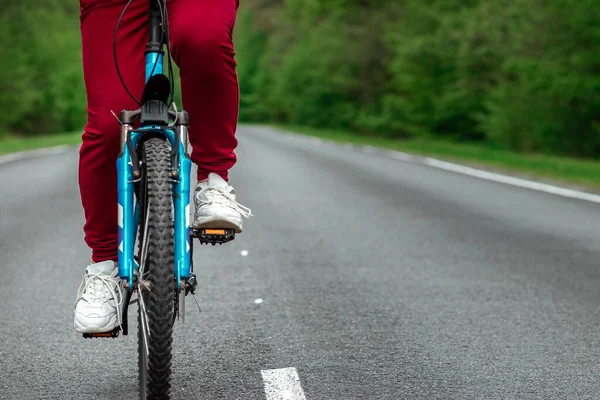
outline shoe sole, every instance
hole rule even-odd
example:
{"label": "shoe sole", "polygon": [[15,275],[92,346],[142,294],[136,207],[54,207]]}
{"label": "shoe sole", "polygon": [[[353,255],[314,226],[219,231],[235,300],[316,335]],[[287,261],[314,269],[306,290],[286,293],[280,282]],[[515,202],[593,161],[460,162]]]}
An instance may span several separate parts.
{"label": "shoe sole", "polygon": [[108,323],[101,326],[97,325],[93,325],[89,324],[85,326],[78,321],[75,316],[74,322],[74,326],[77,332],[82,333],[104,333],[113,331],[118,325],[117,318],[115,314]]}
{"label": "shoe sole", "polygon": [[242,226],[241,221],[236,221],[232,219],[231,220],[217,219],[213,217],[202,217],[197,219],[194,223],[193,228],[196,229],[217,228],[226,229],[234,229],[236,233],[242,233]]}

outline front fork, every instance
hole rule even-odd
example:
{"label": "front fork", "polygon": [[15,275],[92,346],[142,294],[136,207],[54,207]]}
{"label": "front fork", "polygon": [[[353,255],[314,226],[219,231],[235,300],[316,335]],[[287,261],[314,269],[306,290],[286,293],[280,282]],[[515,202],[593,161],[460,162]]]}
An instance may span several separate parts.
{"label": "front fork", "polygon": [[182,280],[186,280],[190,277],[191,271],[191,253],[192,247],[190,232],[191,227],[190,192],[190,185],[191,161],[188,152],[189,143],[188,140],[188,127],[185,125],[178,125],[177,132],[179,136],[174,138],[176,143],[179,147],[178,168],[178,179],[174,182],[173,193],[175,216],[174,242],[175,268],[174,268],[177,284],[177,290],[180,291]]}
{"label": "front fork", "polygon": [[178,150],[172,152],[173,168],[171,172],[173,183],[174,233],[174,270],[177,283],[177,290],[181,290],[181,281],[189,279],[191,272],[190,211],[190,184],[191,162],[188,152],[188,127],[183,124],[177,125],[177,131],[154,126],[144,127],[133,131],[131,123],[123,123],[121,130],[121,146],[122,150],[117,160],[118,190],[118,266],[120,278],[124,280],[130,292],[134,290],[134,282],[136,274],[139,270],[139,265],[134,256],[134,247],[141,214],[139,204],[134,198],[134,183],[141,178],[141,169],[146,166],[140,166],[136,152],[137,146],[142,136],[150,131],[159,132],[171,142],[171,148]]}

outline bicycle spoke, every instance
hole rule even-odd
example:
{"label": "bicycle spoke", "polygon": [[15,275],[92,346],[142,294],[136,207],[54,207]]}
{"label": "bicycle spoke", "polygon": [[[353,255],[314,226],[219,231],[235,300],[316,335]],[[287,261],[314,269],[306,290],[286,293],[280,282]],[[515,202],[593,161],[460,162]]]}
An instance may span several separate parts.
{"label": "bicycle spoke", "polygon": [[140,262],[139,270],[140,270],[139,277],[141,280],[144,276],[144,267],[145,269],[149,241],[148,238],[148,227],[149,213],[146,209],[146,213],[144,225],[144,233],[142,239]]}
{"label": "bicycle spoke", "polygon": [[142,333],[144,340],[145,349],[146,357],[150,356],[149,355],[148,340],[148,335],[150,331],[147,315],[146,308],[143,298],[143,294],[142,294],[140,289],[138,289],[139,299],[140,315],[142,323],[141,325]]}

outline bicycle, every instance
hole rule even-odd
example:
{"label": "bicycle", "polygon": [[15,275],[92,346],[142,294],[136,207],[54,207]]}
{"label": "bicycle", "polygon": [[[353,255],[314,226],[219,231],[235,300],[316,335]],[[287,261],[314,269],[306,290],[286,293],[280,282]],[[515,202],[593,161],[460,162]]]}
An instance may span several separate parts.
{"label": "bicycle", "polygon": [[[120,80],[128,93],[141,107],[136,110],[122,110],[118,118],[121,124],[121,152],[117,159],[118,189],[118,270],[127,292],[119,326],[110,332],[82,334],[86,338],[117,338],[120,332],[128,334],[128,310],[133,293],[137,293],[138,313],[138,359],[140,399],[169,398],[171,375],[173,326],[178,318],[185,319],[185,295],[194,294],[197,284],[196,276],[193,272],[193,239],[197,238],[201,244],[223,244],[236,238],[234,229],[193,229],[190,225],[190,182],[191,162],[188,151],[188,136],[189,116],[186,111],[169,110],[169,104],[174,104],[173,67],[169,52],[170,46],[167,6],[164,0],[149,0],[149,41],[145,50],[146,64],[146,82],[141,102],[132,95],[122,78],[117,61],[117,35],[122,18],[132,0],[125,5],[116,26],[113,47],[114,59]],[[168,77],[163,73],[164,55],[163,47],[167,47]],[[137,236],[138,256],[133,253]],[[139,118],[140,125],[134,129],[134,125]]]}

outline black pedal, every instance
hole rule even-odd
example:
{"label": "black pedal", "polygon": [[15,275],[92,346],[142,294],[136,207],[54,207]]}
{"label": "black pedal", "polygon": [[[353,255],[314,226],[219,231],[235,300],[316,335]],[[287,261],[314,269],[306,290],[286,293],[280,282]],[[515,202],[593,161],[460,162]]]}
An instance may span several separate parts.
{"label": "black pedal", "polygon": [[192,230],[192,236],[198,238],[201,244],[212,244],[213,246],[217,244],[221,245],[228,242],[234,240],[235,236],[235,229],[227,228],[203,228],[205,229]]}
{"label": "black pedal", "polygon": [[108,332],[96,333],[83,333],[83,337],[86,338],[114,338],[118,337],[120,332],[120,328],[118,327],[113,330]]}

